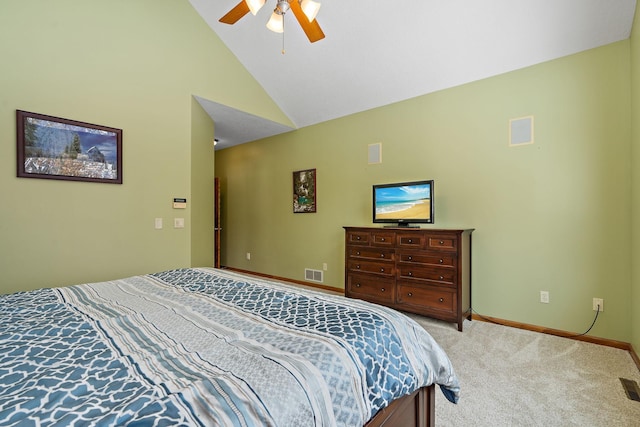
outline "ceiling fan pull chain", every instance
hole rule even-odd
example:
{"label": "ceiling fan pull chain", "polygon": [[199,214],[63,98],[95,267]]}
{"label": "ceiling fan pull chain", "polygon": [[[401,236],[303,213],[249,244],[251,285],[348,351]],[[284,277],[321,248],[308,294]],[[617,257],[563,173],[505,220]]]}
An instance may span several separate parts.
{"label": "ceiling fan pull chain", "polygon": [[285,52],[285,16],[283,13],[282,20],[282,30],[283,28],[282,35],[282,50],[281,52],[284,56]]}

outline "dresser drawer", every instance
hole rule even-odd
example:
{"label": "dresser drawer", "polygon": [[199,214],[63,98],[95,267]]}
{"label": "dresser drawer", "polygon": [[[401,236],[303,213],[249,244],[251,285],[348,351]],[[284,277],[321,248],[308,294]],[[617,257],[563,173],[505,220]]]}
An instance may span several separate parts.
{"label": "dresser drawer", "polygon": [[423,249],[425,246],[426,236],[424,233],[410,232],[398,232],[397,237],[397,241],[396,243],[398,248],[409,249]]}
{"label": "dresser drawer", "polygon": [[457,267],[457,257],[455,253],[419,252],[421,253],[399,253],[397,256],[399,262],[432,266],[455,268]]}
{"label": "dresser drawer", "polygon": [[395,252],[393,249],[379,248],[368,247],[354,246],[348,246],[347,249],[347,256],[351,258],[359,258],[373,260],[384,260],[393,261],[395,258]]}
{"label": "dresser drawer", "polygon": [[357,245],[368,245],[372,235],[368,232],[362,231],[349,231],[346,235],[346,239],[348,244]]}
{"label": "dresser drawer", "polygon": [[422,267],[404,264],[398,264],[397,268],[398,274],[398,279],[403,279],[420,280],[441,285],[455,286],[457,283],[457,271],[454,269],[441,269]]}
{"label": "dresser drawer", "polygon": [[402,282],[398,284],[397,297],[398,303],[404,304],[415,307],[423,307],[427,309],[435,310],[448,313],[455,313],[457,309],[456,293],[452,290],[426,286],[415,286]]}
{"label": "dresser drawer", "polygon": [[457,251],[458,246],[456,237],[447,235],[428,235],[427,240],[427,249],[435,250],[450,251]]}
{"label": "dresser drawer", "polygon": [[395,302],[394,289],[394,285],[386,279],[371,276],[355,274],[348,274],[346,288],[347,296],[386,304]]}
{"label": "dresser drawer", "polygon": [[371,246],[390,247],[395,247],[395,238],[396,234],[392,231],[376,230],[371,233]]}
{"label": "dresser drawer", "polygon": [[370,273],[387,276],[391,276],[395,275],[395,267],[393,262],[385,262],[383,261],[379,262],[367,261],[350,258],[347,263],[347,267],[349,271],[359,272]]}

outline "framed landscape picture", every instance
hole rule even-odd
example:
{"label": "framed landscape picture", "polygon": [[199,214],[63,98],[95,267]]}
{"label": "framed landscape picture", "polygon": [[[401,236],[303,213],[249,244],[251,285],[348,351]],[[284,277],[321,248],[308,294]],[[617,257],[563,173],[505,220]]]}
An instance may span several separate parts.
{"label": "framed landscape picture", "polygon": [[304,170],[293,172],[293,213],[311,213],[316,212],[316,169],[307,169],[309,170]]}
{"label": "framed landscape picture", "polygon": [[114,128],[40,114],[17,110],[17,177],[67,180],[122,184],[122,130]]}

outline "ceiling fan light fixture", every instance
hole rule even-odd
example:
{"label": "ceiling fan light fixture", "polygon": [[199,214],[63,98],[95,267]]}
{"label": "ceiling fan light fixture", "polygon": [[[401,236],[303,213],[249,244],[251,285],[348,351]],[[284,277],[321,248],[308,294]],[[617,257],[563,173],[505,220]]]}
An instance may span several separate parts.
{"label": "ceiling fan light fixture", "polygon": [[266,25],[268,29],[274,32],[278,33],[282,33],[284,30],[284,26],[283,22],[284,14],[281,14],[275,9]]}
{"label": "ceiling fan light fixture", "polygon": [[274,12],[280,15],[284,15],[286,12],[290,10],[290,0],[278,0],[277,3],[276,7],[274,10]]}
{"label": "ceiling fan light fixture", "polygon": [[266,0],[245,0],[246,3],[249,8],[250,12],[255,16],[260,9],[262,8],[265,3]]}
{"label": "ceiling fan light fixture", "polygon": [[321,6],[321,3],[310,0],[301,0],[301,8],[310,23],[315,19],[319,10]]}
{"label": "ceiling fan light fixture", "polygon": [[[324,33],[315,18],[321,3],[311,0],[276,0],[276,6],[266,25],[268,29],[274,32],[284,34],[284,15],[291,10],[297,22],[311,43],[317,42],[325,37]],[[255,15],[265,4],[267,0],[239,0],[241,1],[218,20],[222,23],[232,25],[251,12]],[[283,47],[284,45],[284,36],[283,38]],[[305,8],[303,11],[303,4]]]}

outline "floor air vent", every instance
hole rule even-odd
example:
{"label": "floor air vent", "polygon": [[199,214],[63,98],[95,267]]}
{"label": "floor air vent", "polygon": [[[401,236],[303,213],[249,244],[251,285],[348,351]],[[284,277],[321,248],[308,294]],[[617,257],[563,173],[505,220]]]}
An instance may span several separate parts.
{"label": "floor air vent", "polygon": [[322,283],[323,281],[323,272],[319,270],[307,269],[305,269],[305,280],[310,281]]}
{"label": "floor air vent", "polygon": [[631,380],[622,378],[620,378],[620,382],[621,381],[626,394],[629,399],[636,401],[640,401],[640,389],[636,381]]}

